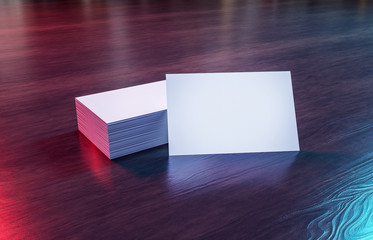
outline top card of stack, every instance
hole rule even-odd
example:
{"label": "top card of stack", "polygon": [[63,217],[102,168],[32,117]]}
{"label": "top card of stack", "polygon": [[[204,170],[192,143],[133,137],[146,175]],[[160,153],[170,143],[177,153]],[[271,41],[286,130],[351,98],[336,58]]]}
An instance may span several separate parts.
{"label": "top card of stack", "polygon": [[78,124],[78,129],[109,158],[112,159],[140,151],[167,143],[167,114],[166,85],[165,81],[156,82],[110,91],[75,98]]}
{"label": "top card of stack", "polygon": [[291,73],[287,72],[258,72],[224,73],[176,74],[166,74],[167,87],[169,150],[169,155],[223,154],[228,153],[266,152],[289,151],[299,151],[299,146],[291,79]]}

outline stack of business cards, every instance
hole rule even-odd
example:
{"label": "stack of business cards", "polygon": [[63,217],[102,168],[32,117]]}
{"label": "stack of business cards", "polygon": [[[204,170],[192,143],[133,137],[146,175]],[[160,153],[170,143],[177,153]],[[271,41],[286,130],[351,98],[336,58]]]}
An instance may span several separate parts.
{"label": "stack of business cards", "polygon": [[169,148],[169,155],[221,154],[232,153],[299,151],[299,146],[295,111],[290,71],[283,72],[257,72],[223,73],[177,74],[166,74],[167,88]]}
{"label": "stack of business cards", "polygon": [[75,98],[78,124],[78,129],[109,158],[112,159],[154,147],[168,143],[167,122],[167,110],[166,87],[165,81],[151,83],[95,94]]}

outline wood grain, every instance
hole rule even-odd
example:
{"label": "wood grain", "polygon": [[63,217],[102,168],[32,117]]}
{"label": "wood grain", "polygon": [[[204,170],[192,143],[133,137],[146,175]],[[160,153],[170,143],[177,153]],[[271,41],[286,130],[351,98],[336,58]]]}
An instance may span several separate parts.
{"label": "wood grain", "polygon": [[[334,0],[228,1],[167,0],[141,1],[71,1],[0,1],[0,239],[282,239],[373,239],[372,225],[373,113],[373,5],[371,1]],[[161,80],[165,73],[197,72],[269,71],[290,70],[292,74],[300,142],[302,151],[298,153],[235,154],[180,157],[168,157],[167,145],[115,160],[111,162],[77,131],[74,103],[74,97]]]}

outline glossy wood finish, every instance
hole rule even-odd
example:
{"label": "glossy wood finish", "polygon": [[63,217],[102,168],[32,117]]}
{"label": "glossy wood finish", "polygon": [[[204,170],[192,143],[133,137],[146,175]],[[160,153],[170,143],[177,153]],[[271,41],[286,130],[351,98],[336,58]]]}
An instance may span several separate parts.
{"label": "glossy wood finish", "polygon": [[[213,1],[182,0],[152,1],[42,1],[0,0],[0,239],[371,239],[372,235],[373,105],[373,7],[371,1],[357,0],[307,0]],[[194,72],[268,71],[273,70],[292,70],[299,134],[302,152],[181,157],[168,158],[166,146],[110,161],[77,131],[74,97],[164,79],[164,73]]]}

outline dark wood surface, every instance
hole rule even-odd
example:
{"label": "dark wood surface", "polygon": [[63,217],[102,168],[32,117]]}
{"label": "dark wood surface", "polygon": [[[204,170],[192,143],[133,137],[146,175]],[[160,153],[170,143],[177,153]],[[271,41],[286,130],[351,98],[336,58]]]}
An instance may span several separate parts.
{"label": "dark wood surface", "polygon": [[[0,0],[0,239],[282,239],[373,239],[373,233],[373,38],[373,3],[368,0],[276,0],[240,1],[232,0],[212,1],[202,0],[96,1],[90,0],[72,1]],[[289,69],[292,73],[301,152],[297,153],[234,154],[209,156],[169,157],[166,146],[110,161],[77,131],[73,97],[165,79],[164,73],[259,71],[269,71]]]}

